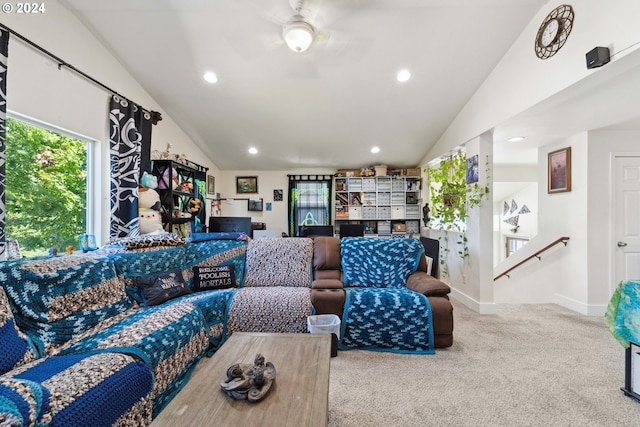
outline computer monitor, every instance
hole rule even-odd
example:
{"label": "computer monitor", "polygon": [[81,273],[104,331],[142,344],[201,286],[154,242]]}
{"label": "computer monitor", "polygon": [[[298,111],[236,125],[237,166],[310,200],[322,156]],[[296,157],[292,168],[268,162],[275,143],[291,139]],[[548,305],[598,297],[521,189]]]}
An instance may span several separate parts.
{"label": "computer monitor", "polygon": [[251,217],[217,217],[213,216],[209,218],[209,232],[231,232],[244,233],[249,237],[251,234]]}
{"label": "computer monitor", "polygon": [[364,236],[364,224],[340,224],[340,238],[347,237],[360,237]]}
{"label": "computer monitor", "polygon": [[327,236],[333,236],[333,226],[329,225],[300,225],[299,228],[299,234],[298,232],[299,237],[306,237]]}

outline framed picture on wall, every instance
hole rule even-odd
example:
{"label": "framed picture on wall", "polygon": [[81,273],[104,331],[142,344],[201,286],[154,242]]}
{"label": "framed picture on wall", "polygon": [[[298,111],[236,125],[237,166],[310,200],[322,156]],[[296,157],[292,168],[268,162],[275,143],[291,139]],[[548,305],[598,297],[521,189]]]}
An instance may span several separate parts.
{"label": "framed picture on wall", "polygon": [[264,199],[261,198],[257,199],[249,199],[248,202],[248,211],[263,211],[263,200]]}
{"label": "framed picture on wall", "polygon": [[214,195],[215,193],[215,177],[210,175],[207,175],[207,194],[211,194]]}
{"label": "framed picture on wall", "polygon": [[258,185],[257,176],[243,176],[241,177],[236,177],[236,193],[243,194],[258,193]]}
{"label": "framed picture on wall", "polygon": [[469,184],[477,183],[479,180],[478,154],[473,156],[466,159],[466,183]]}
{"label": "framed picture on wall", "polygon": [[275,201],[283,201],[283,189],[274,189],[273,192],[274,192],[273,199]]}
{"label": "framed picture on wall", "polygon": [[551,152],[548,155],[548,193],[567,192],[571,191],[571,147],[567,147],[562,149]]}

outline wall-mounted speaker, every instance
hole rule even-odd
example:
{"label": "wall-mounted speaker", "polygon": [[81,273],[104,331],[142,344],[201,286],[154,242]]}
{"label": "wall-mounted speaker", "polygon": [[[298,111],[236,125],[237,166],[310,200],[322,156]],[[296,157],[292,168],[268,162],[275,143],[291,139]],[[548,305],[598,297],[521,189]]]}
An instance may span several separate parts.
{"label": "wall-mounted speaker", "polygon": [[605,47],[596,47],[590,51],[586,55],[586,59],[587,69],[590,69],[600,67],[610,62],[610,57],[609,48]]}

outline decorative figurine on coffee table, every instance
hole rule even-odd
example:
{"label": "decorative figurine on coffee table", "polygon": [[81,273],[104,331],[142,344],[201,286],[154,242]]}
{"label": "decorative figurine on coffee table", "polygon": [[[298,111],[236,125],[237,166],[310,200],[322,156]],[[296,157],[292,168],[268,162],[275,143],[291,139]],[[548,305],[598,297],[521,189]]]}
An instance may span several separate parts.
{"label": "decorative figurine on coffee table", "polygon": [[275,380],[276,371],[274,365],[270,362],[265,363],[265,357],[260,353],[255,355],[254,364],[244,363],[237,363],[231,366],[227,369],[226,378],[220,385],[222,390],[231,397],[238,400],[247,400],[253,403],[257,402],[263,399],[270,390]]}

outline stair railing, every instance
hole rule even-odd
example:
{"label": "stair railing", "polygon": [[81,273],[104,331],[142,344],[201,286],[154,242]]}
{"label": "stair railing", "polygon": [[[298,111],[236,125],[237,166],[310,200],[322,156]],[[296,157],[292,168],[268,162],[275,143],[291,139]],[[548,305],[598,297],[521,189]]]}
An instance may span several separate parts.
{"label": "stair railing", "polygon": [[495,281],[504,276],[510,279],[509,273],[523,264],[530,260],[534,258],[540,260],[542,259],[540,255],[556,245],[562,243],[565,247],[569,239],[571,238],[564,236],[557,239],[553,242],[511,267],[502,273],[497,276],[493,279]]}

